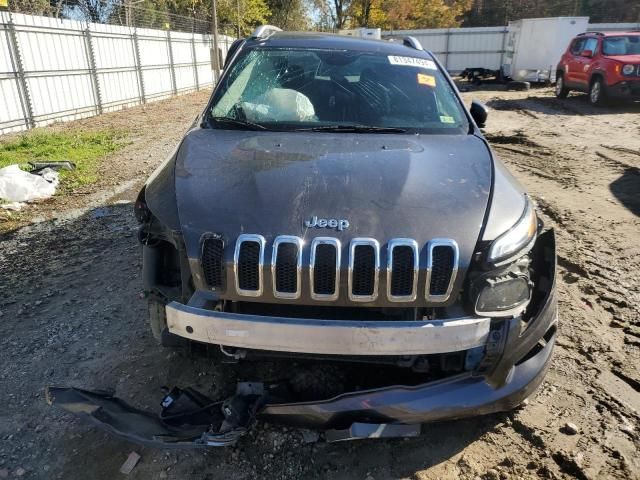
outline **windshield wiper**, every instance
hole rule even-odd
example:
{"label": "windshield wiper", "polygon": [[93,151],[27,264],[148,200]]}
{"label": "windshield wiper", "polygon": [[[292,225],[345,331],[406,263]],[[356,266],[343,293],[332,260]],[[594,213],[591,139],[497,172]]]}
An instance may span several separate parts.
{"label": "windshield wiper", "polygon": [[269,130],[265,126],[260,124],[244,120],[242,120],[230,117],[219,116],[210,117],[213,122],[240,127],[245,127],[252,130]]}
{"label": "windshield wiper", "polygon": [[394,127],[366,126],[368,125],[326,125],[322,126],[296,129],[295,131],[319,131],[345,133],[403,133],[407,131],[406,129]]}

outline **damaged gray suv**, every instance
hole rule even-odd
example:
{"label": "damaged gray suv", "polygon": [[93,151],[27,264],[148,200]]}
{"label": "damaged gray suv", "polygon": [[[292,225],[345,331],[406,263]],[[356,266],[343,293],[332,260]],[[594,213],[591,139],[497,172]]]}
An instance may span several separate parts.
{"label": "damaged gray suv", "polygon": [[530,198],[490,150],[479,129],[486,122],[487,110],[476,102],[467,111],[453,82],[436,58],[411,37],[396,43],[322,34],[292,34],[261,27],[252,37],[233,44],[222,75],[208,105],[171,157],[149,178],[135,205],[143,247],[145,292],[149,295],[151,328],[156,339],[167,346],[188,342],[211,345],[232,362],[280,357],[360,370],[355,380],[330,394],[263,394],[253,411],[257,417],[282,423],[322,429],[347,429],[368,424],[363,431],[380,433],[379,425],[415,424],[513,409],[538,387],[548,367],[556,335],[555,250],[553,230],[544,230]]}

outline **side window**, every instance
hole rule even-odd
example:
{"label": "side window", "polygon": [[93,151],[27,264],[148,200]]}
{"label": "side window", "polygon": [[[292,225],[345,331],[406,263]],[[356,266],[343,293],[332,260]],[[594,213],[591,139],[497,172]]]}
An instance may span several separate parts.
{"label": "side window", "polygon": [[578,38],[574,40],[574,41],[571,48],[571,53],[574,55],[578,56],[582,52],[583,48],[582,48],[585,42],[585,38]]}
{"label": "side window", "polygon": [[598,40],[595,38],[588,38],[584,43],[583,47],[582,47],[581,51],[589,50],[595,54],[598,46]]}

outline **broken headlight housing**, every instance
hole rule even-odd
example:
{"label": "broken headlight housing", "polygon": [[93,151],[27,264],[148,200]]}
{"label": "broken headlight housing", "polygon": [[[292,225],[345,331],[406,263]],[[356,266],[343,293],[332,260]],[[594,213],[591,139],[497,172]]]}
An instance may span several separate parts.
{"label": "broken headlight housing", "polygon": [[474,311],[478,315],[494,317],[507,317],[519,315],[523,312],[531,300],[532,286],[529,267],[531,262],[529,254],[537,235],[538,221],[533,204],[529,198],[525,196],[525,208],[517,222],[508,230],[497,238],[490,244],[486,253],[483,271],[472,277],[469,292]]}
{"label": "broken headlight housing", "polygon": [[522,313],[531,300],[532,286],[529,276],[529,257],[525,256],[507,268],[498,272],[492,271],[479,276],[472,282],[471,295],[475,300],[474,309],[477,315],[494,317],[513,316]]}

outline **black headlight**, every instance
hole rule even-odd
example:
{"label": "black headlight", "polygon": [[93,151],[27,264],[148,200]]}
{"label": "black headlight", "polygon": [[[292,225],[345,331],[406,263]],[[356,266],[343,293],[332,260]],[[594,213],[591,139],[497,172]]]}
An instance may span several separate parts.
{"label": "black headlight", "polygon": [[476,314],[491,317],[502,317],[518,315],[523,312],[531,300],[532,284],[530,280],[528,267],[529,263],[528,258],[523,258],[509,268],[499,271],[485,273],[472,280],[470,292]]}

